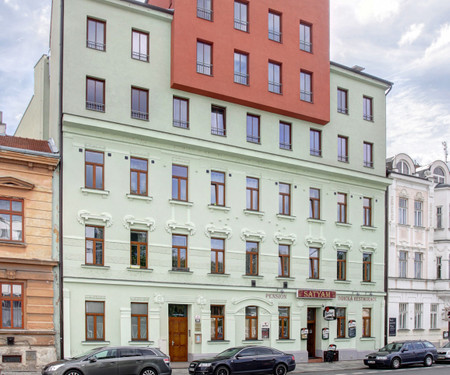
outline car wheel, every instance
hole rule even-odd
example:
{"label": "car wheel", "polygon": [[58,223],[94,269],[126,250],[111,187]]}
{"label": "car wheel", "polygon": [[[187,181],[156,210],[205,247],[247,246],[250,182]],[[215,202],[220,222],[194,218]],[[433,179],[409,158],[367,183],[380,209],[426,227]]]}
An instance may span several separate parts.
{"label": "car wheel", "polygon": [[142,371],[140,375],[158,375],[156,371],[154,369],[150,368],[147,368],[143,370]]}
{"label": "car wheel", "polygon": [[392,358],[391,364],[391,368],[396,369],[400,368],[401,364],[400,358],[396,357],[393,360]]}
{"label": "car wheel", "polygon": [[216,375],[229,375],[230,373],[229,369],[225,366],[220,366],[216,369],[215,374]]}
{"label": "car wheel", "polygon": [[285,375],[287,373],[287,369],[285,365],[281,364],[279,364],[275,367],[274,374],[277,375]]}
{"label": "car wheel", "polygon": [[65,374],[66,375],[82,375],[82,373],[80,371],[72,369],[72,370],[67,371]]}
{"label": "car wheel", "polygon": [[428,355],[427,355],[424,360],[424,366],[427,367],[431,367],[433,364],[433,360],[432,356]]}

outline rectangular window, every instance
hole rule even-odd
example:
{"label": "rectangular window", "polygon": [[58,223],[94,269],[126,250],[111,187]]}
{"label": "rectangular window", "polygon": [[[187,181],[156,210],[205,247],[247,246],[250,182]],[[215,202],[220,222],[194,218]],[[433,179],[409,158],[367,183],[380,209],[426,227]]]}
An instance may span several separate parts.
{"label": "rectangular window", "polygon": [[268,38],[273,41],[281,43],[281,15],[273,12],[269,10],[268,19]]}
{"label": "rectangular window", "polygon": [[189,100],[177,97],[173,97],[173,126],[188,129],[189,127]]}
{"label": "rectangular window", "polygon": [[437,279],[441,279],[442,277],[442,257],[437,257],[436,260],[436,277]]}
{"label": "rectangular window", "polygon": [[215,171],[211,171],[211,204],[219,206],[225,206],[225,173]]}
{"label": "rectangular window", "polygon": [[105,81],[103,80],[87,77],[86,80],[86,109],[101,112],[105,112]]}
{"label": "rectangular window", "polygon": [[343,193],[337,193],[337,221],[340,223],[347,223],[347,194]]}
{"label": "rectangular window", "polygon": [[312,73],[301,71],[300,76],[300,100],[312,103],[313,96],[312,87]]}
{"label": "rectangular window", "polygon": [[430,329],[437,329],[437,321],[438,309],[438,305],[436,304],[431,304],[430,307]]}
{"label": "rectangular window", "polygon": [[369,308],[363,308],[362,315],[363,322],[362,337],[371,337],[371,309]]}
{"label": "rectangular window", "polygon": [[224,321],[225,323],[224,313],[225,307],[222,305],[211,305],[211,340],[224,340]]}
{"label": "rectangular window", "polygon": [[211,21],[212,21],[212,0],[197,0],[197,17]]}
{"label": "rectangular window", "polygon": [[310,155],[315,156],[321,156],[321,131],[313,129],[310,129]]}
{"label": "rectangular window", "polygon": [[289,339],[289,331],[290,333],[289,324],[289,320],[290,322],[289,315],[289,307],[280,307],[278,308],[279,316],[279,339]]}
{"label": "rectangular window", "polygon": [[85,263],[92,265],[103,266],[104,262],[104,227],[92,226],[85,226],[85,252],[86,250],[85,259]]}
{"label": "rectangular window", "polygon": [[414,306],[414,329],[422,329],[423,327],[423,304],[421,303],[415,303]]}
{"label": "rectangular window", "polygon": [[258,143],[260,143],[260,117],[255,115],[247,114],[247,142]]}
{"label": "rectangular window", "polygon": [[422,277],[422,270],[423,258],[423,254],[421,253],[415,253],[414,264],[414,278],[419,279],[423,278]]}
{"label": "rectangular window", "polygon": [[259,211],[259,179],[255,178],[247,177],[246,180],[246,209],[255,211]]}
{"label": "rectangular window", "polygon": [[337,331],[337,338],[345,338],[346,336],[346,309],[344,308],[338,308],[340,307],[336,308]]}
{"label": "rectangular window", "polygon": [[23,314],[24,316],[23,284],[6,282],[0,282],[1,292],[0,296],[1,308],[1,322],[0,329],[23,329],[24,327]]}
{"label": "rectangular window", "polygon": [[144,120],[149,120],[148,105],[148,90],[132,87],[131,90],[131,117],[135,119]]}
{"label": "rectangular window", "polygon": [[280,141],[279,147],[282,149],[290,150],[292,149],[291,134],[291,124],[289,123],[281,122],[280,120],[279,127],[279,137]]}
{"label": "rectangular window", "polygon": [[187,201],[188,199],[188,167],[184,166],[177,165],[173,164],[172,167],[172,200]]}
{"label": "rectangular window", "polygon": [[407,223],[407,212],[408,200],[404,198],[399,198],[399,224],[406,225]]}
{"label": "rectangular window", "polygon": [[211,108],[211,134],[216,135],[222,136],[226,136],[226,123],[225,108],[212,105]]}
{"label": "rectangular window", "polygon": [[406,278],[407,276],[407,266],[408,258],[407,260],[408,254],[406,251],[400,251],[399,254],[399,277],[402,278]]}
{"label": "rectangular window", "polygon": [[313,219],[320,219],[320,189],[310,188],[310,213],[309,217]]}
{"label": "rectangular window", "polygon": [[197,41],[197,72],[201,74],[208,75],[212,75],[212,45],[208,43]]}
{"label": "rectangular window", "polygon": [[302,50],[308,52],[312,52],[312,25],[302,22],[300,24],[300,50]]}
{"label": "rectangular window", "polygon": [[218,274],[224,274],[224,266],[225,244],[225,240],[217,238],[211,238],[211,273]]}
{"label": "rectangular window", "polygon": [[183,235],[172,235],[172,270],[188,270],[187,255],[187,236]]}
{"label": "rectangular window", "polygon": [[102,51],[106,51],[106,22],[91,18],[87,17],[87,47],[90,48]]}
{"label": "rectangular window", "polygon": [[104,332],[105,324],[104,317],[105,319],[104,306],[104,302],[85,301],[85,306],[86,332],[86,341],[104,341],[105,337]]}
{"label": "rectangular window", "polygon": [[22,199],[19,199],[2,197],[0,200],[0,220],[1,224],[0,231],[0,240],[7,241],[24,242],[23,233],[24,211],[24,203]]}
{"label": "rectangular window", "polygon": [[372,102],[372,98],[371,98],[364,96],[363,99],[363,119],[369,121],[373,121],[373,113]]}
{"label": "rectangular window", "polygon": [[131,335],[132,341],[148,341],[148,303],[131,303]]}
{"label": "rectangular window", "polygon": [[246,275],[249,275],[254,276],[258,275],[258,264],[259,250],[258,252],[259,244],[256,242],[251,242],[247,241],[246,244]]}
{"label": "rectangular window", "polygon": [[246,313],[245,320],[245,339],[248,340],[257,340],[258,338],[258,308],[255,306],[247,306],[245,312]]}
{"label": "rectangular window", "polygon": [[291,184],[279,183],[279,214],[284,215],[289,215],[291,214],[290,209],[291,205],[290,200],[291,202]]}
{"label": "rectangular window", "polygon": [[104,188],[104,153],[95,151],[85,150],[85,187],[87,188],[103,190]]}
{"label": "rectangular window", "polygon": [[363,253],[363,279],[361,279],[365,282],[371,282],[372,268],[372,255],[369,253]]}
{"label": "rectangular window", "polygon": [[338,161],[343,162],[348,162],[349,158],[348,157],[348,138],[344,136],[338,136]]}
{"label": "rectangular window", "polygon": [[400,303],[399,306],[399,329],[407,329],[408,325],[407,326],[408,320],[408,304],[406,303]]}
{"label": "rectangular window", "polygon": [[234,82],[240,84],[247,85],[249,84],[248,65],[248,55],[243,53],[235,52],[234,55]]}
{"label": "rectangular window", "polygon": [[442,206],[438,206],[437,208],[436,206],[436,227],[437,229],[441,229],[443,228],[442,217]]}
{"label": "rectangular window", "polygon": [[132,157],[130,159],[130,193],[134,195],[141,195],[146,196],[148,193],[147,187],[148,183],[148,160]]}
{"label": "rectangular window", "polygon": [[372,226],[372,200],[371,198],[363,197],[363,226]]}
{"label": "rectangular window", "polygon": [[309,265],[310,263],[309,272],[309,278],[312,279],[319,279],[320,275],[319,271],[320,263],[319,264],[320,258],[319,259],[320,252],[319,248],[309,248]]}
{"label": "rectangular window", "polygon": [[148,257],[147,252],[147,232],[141,231],[132,230],[130,233],[130,263],[132,267],[135,267],[145,269],[147,268],[147,261]]}
{"label": "rectangular window", "polygon": [[373,168],[374,165],[373,160],[373,145],[372,143],[364,142],[363,145],[363,163],[364,167],[368,167]]}
{"label": "rectangular window", "polygon": [[234,28],[241,31],[248,32],[248,4],[239,1],[235,1],[234,4]]}
{"label": "rectangular window", "polygon": [[344,251],[338,251],[337,254],[337,280],[343,281],[346,280],[346,254],[348,254]]}
{"label": "rectangular window", "polygon": [[271,92],[278,94],[281,94],[282,83],[281,80],[281,64],[280,64],[273,62],[269,62],[268,65],[268,91]]}
{"label": "rectangular window", "polygon": [[338,88],[337,91],[337,109],[338,113],[348,114],[348,101],[347,99],[348,95],[348,91],[343,89]]}
{"label": "rectangular window", "polygon": [[278,273],[279,277],[289,277],[290,275],[290,246],[288,245],[281,245],[281,244],[277,247],[279,247],[279,271]]}
{"label": "rectangular window", "polygon": [[422,227],[423,225],[423,202],[421,201],[415,201],[414,204],[414,225],[418,227]]}
{"label": "rectangular window", "polygon": [[135,30],[132,30],[132,53],[131,57],[138,60],[146,62],[150,61],[149,60],[149,33]]}

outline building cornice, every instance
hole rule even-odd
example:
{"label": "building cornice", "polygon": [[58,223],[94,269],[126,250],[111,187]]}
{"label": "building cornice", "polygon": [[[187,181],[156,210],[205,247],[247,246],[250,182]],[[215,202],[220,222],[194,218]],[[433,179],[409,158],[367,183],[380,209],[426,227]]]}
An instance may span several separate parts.
{"label": "building cornice", "polygon": [[25,150],[21,150],[0,146],[0,161],[26,165],[31,168],[35,166],[39,166],[47,168],[50,170],[54,170],[57,166],[59,162],[59,154],[53,154],[34,151]]}

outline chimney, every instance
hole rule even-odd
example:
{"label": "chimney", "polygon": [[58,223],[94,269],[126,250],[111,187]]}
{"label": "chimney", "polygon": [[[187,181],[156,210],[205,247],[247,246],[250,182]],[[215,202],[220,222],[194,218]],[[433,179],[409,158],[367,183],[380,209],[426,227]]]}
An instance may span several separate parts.
{"label": "chimney", "polygon": [[0,136],[2,136],[6,135],[6,124],[3,123],[3,113],[4,112],[0,111]]}

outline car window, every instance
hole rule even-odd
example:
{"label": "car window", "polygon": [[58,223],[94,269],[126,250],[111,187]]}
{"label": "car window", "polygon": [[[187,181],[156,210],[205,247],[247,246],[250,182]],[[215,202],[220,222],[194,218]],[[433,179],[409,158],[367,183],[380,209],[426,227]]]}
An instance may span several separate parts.
{"label": "car window", "polygon": [[93,355],[92,357],[94,357],[98,360],[102,360],[112,358],[116,358],[117,356],[117,350],[115,349],[106,349],[108,350],[103,350]]}
{"label": "car window", "polygon": [[142,355],[140,351],[136,349],[130,349],[126,348],[124,349],[120,349],[120,357],[129,357],[140,356]]}
{"label": "car window", "polygon": [[[435,346],[431,343],[427,341],[424,341],[423,344],[425,347],[426,348],[435,348]],[[450,341],[447,345],[447,347],[450,347]]]}
{"label": "car window", "polygon": [[267,348],[262,347],[260,348],[255,348],[256,354],[259,355],[272,355],[274,354],[272,350],[273,349]]}
{"label": "car window", "polygon": [[241,357],[248,357],[256,355],[255,349],[251,348],[252,349],[245,349],[241,351],[238,355]]}
{"label": "car window", "polygon": [[412,351],[412,345],[409,343],[408,343],[404,345],[402,349],[410,351],[411,349]]}
{"label": "car window", "polygon": [[148,356],[154,356],[158,355],[152,350],[148,349],[142,349],[140,350],[141,354],[141,355]]}
{"label": "car window", "polygon": [[420,342],[414,342],[413,344],[413,348],[416,350],[420,350],[424,349],[424,345]]}

